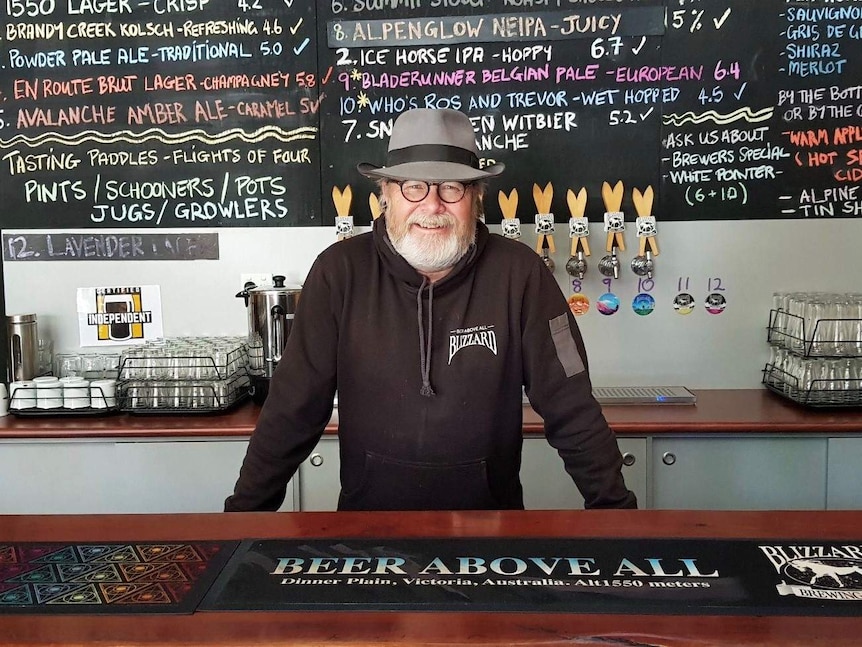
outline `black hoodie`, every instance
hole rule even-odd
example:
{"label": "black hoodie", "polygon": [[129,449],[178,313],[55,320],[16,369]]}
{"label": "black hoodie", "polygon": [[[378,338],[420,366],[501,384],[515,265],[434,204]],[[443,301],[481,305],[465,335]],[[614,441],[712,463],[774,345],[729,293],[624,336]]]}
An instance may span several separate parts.
{"label": "black hoodie", "polygon": [[340,510],[523,509],[519,472],[522,441],[522,387],[544,422],[547,439],[558,451],[589,507],[636,507],[635,495],[626,488],[621,474],[622,459],[615,438],[592,394],[582,338],[558,285],[537,254],[523,244],[494,235],[478,222],[476,243],[445,278],[432,285],[392,249],[381,216],[371,232],[336,243],[318,256],[303,287],[293,326],[249,446],[233,496],[226,500],[225,511],[276,510],[285,498],[286,483],[315,447],[331,415],[334,395],[338,393],[338,430],[341,464]]}

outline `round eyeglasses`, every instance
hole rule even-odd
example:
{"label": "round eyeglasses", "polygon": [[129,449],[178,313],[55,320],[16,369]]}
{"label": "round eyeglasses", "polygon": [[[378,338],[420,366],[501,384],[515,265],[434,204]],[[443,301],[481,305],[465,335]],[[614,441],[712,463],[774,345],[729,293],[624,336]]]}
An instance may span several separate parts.
{"label": "round eyeglasses", "polygon": [[405,199],[411,202],[418,203],[425,199],[429,193],[431,186],[437,186],[437,192],[441,201],[451,204],[459,202],[464,196],[470,184],[453,181],[437,182],[429,182],[418,180],[395,181],[399,186],[402,194]]}

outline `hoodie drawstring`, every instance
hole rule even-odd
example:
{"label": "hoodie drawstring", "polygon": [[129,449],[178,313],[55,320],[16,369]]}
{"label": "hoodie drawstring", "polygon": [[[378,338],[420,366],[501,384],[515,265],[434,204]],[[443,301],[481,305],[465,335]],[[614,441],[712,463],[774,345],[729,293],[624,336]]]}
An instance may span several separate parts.
{"label": "hoodie drawstring", "polygon": [[[430,383],[430,372],[432,337],[432,324],[433,282],[428,281],[427,277],[423,277],[423,279],[417,294],[417,316],[419,333],[420,351],[420,366],[422,381],[422,385],[420,391],[420,395],[427,397],[436,395]],[[429,299],[427,322],[427,344],[426,341],[426,336],[423,324],[422,309],[422,293],[426,285],[428,285]]]}

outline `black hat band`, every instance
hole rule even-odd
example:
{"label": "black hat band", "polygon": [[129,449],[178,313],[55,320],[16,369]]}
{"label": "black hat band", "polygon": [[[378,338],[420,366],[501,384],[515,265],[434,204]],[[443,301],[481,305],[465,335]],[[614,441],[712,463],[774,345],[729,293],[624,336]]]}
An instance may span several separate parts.
{"label": "black hat band", "polygon": [[387,161],[389,167],[412,162],[448,162],[466,165],[479,170],[479,158],[471,151],[455,146],[432,144],[416,145],[394,150],[388,152]]}

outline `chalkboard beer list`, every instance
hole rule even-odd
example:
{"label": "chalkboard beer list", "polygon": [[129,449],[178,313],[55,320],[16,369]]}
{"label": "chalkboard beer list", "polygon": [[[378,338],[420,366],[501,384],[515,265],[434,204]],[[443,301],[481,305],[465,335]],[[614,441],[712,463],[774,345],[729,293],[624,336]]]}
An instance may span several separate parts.
{"label": "chalkboard beer list", "polygon": [[[503,0],[431,0],[396,3],[377,3],[350,0],[333,2],[319,12],[321,59],[331,61],[339,84],[329,90],[321,115],[323,146],[343,151],[324,168],[324,185],[356,182],[356,161],[383,163],[392,121],[402,111],[411,107],[454,108],[466,112],[474,122],[482,163],[506,162],[507,174],[492,183],[486,206],[488,223],[501,221],[496,191],[519,189],[518,214],[524,224],[532,223],[538,208],[532,200],[532,184],[553,184],[556,221],[567,222],[566,189],[588,188],[588,216],[602,218],[601,182],[623,179],[632,186],[658,186],[662,89],[659,83],[631,82],[628,78],[660,67],[660,39],[665,30],[665,11],[660,2],[628,2],[601,0],[590,2]],[[376,187],[365,179],[360,184],[368,192]]]}
{"label": "chalkboard beer list", "polygon": [[858,217],[862,209],[862,0],[325,0],[1,0],[0,55],[0,228],[61,228],[334,225],[336,215],[331,189],[353,185],[351,213],[360,225],[371,221],[366,197],[376,186],[355,171],[357,161],[383,162],[392,122],[403,110],[416,106],[457,108],[472,117],[483,163],[506,162],[507,173],[491,182],[487,221],[500,222],[496,191],[519,189],[518,215],[525,224],[534,222],[533,184],[554,186],[552,210],[558,223],[567,222],[566,189],[588,189],[587,217],[602,221],[601,183],[625,183],[624,212],[633,221],[632,189],[656,188],[653,214],[662,220]]}
{"label": "chalkboard beer list", "polygon": [[[532,184],[553,183],[556,222],[566,222],[565,189],[586,186],[589,195],[587,217],[602,220],[601,182],[623,180],[627,190],[623,209],[632,221],[631,189],[653,185],[659,193],[653,212],[661,220],[845,217],[861,215],[859,126],[862,115],[860,43],[862,0],[821,0],[797,2],[778,0],[676,0],[664,3],[618,0],[415,0],[395,3],[364,0],[335,0],[319,12],[321,60],[333,65],[338,83],[329,90],[321,115],[325,186],[356,182],[355,161],[382,161],[393,117],[410,106],[453,107],[467,112],[473,120],[484,163],[504,161],[509,170],[492,184],[492,199],[486,201],[489,222],[500,222],[495,190],[517,187],[522,198],[517,211],[523,222],[533,222]],[[325,219],[332,219],[332,206],[324,205]],[[325,153],[337,147],[337,158]]]}
{"label": "chalkboard beer list", "polygon": [[862,0],[809,4],[788,4],[781,16],[780,34],[784,49],[779,68],[780,81],[776,105],[782,125],[781,140],[793,161],[788,170],[792,191],[787,205],[780,205],[783,212],[795,209],[799,215],[811,217],[862,216],[862,71]]}
{"label": "chalkboard beer list", "polygon": [[314,0],[0,0],[4,11],[0,79],[0,222],[4,228],[111,227],[268,226],[317,224],[320,220],[318,112],[322,95],[317,74]]}
{"label": "chalkboard beer list", "polygon": [[665,65],[692,65],[702,77],[702,82],[686,86],[675,103],[663,107],[662,195],[666,211],[676,217],[696,219],[862,217],[862,49],[862,0],[843,0],[808,2],[777,0],[727,0],[723,3],[697,2],[668,7],[669,34],[663,43]]}

